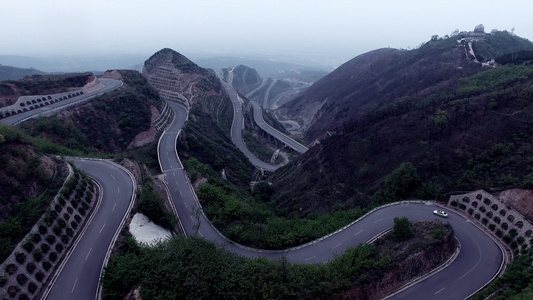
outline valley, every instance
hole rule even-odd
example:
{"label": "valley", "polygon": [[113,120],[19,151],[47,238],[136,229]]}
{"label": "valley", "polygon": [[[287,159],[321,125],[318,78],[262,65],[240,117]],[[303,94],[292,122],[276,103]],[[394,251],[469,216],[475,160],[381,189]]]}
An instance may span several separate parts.
{"label": "valley", "polygon": [[[507,34],[494,32],[490,39],[465,44],[453,39],[433,39],[414,50],[380,49],[358,56],[310,85],[302,81],[292,86],[277,79],[261,79],[253,69],[243,66],[224,69],[220,73],[202,68],[175,51],[165,48],[146,60],[142,73],[121,69],[97,78],[103,87],[42,107],[3,115],[2,122],[21,130],[27,144],[45,155],[91,156],[97,159],[66,158],[102,185],[104,197],[74,247],[70,249],[44,296],[49,299],[92,298],[100,291],[105,299],[120,298],[135,290],[145,297],[164,291],[171,298],[186,294],[201,298],[226,295],[242,282],[241,291],[257,297],[306,298],[382,298],[393,292],[392,299],[459,299],[471,297],[496,277],[503,283],[530,254],[530,241],[500,221],[478,217],[457,202],[446,204],[451,197],[482,188],[494,194],[512,188],[531,188],[530,125],[533,73],[527,57],[533,46]],[[179,218],[168,225],[175,234],[182,234],[189,239],[174,238],[151,249],[137,244],[124,227],[132,213],[140,209],[136,199],[148,185],[154,185],[164,209]],[[400,262],[378,254],[375,238],[395,227],[396,218],[406,217],[416,227],[419,221],[436,219],[434,209],[446,209],[449,217],[433,224],[447,223],[453,232],[444,243],[439,234],[408,251]],[[201,256],[190,259],[197,269],[219,264],[229,264],[242,272],[222,279],[180,270],[166,280],[160,279],[173,255],[186,248],[223,261],[205,263]],[[399,278],[397,266],[408,261],[410,255],[426,258],[409,276]],[[249,272],[258,273],[251,281],[241,281],[240,276]],[[511,290],[491,285],[492,293],[499,295]],[[495,54],[495,66],[481,64]],[[509,61],[507,54],[516,51],[522,51]],[[280,153],[286,160],[267,159]],[[279,122],[296,124],[287,130]],[[517,291],[533,284],[526,280]],[[361,269],[368,278],[352,273]],[[384,293],[379,292],[378,284],[385,284]],[[476,51],[471,59],[466,47]],[[260,270],[270,270],[270,280]],[[325,272],[323,276],[308,277],[317,272]],[[341,266],[347,259],[353,268]],[[182,289],[171,287],[182,281]],[[24,290],[13,295],[26,295]]]}

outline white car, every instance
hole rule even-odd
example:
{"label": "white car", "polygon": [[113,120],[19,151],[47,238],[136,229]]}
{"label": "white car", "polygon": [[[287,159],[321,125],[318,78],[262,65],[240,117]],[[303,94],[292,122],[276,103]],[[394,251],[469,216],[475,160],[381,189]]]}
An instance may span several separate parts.
{"label": "white car", "polygon": [[445,212],[441,210],[435,210],[432,212],[436,215],[443,217],[446,217],[444,218],[448,217],[448,214]]}

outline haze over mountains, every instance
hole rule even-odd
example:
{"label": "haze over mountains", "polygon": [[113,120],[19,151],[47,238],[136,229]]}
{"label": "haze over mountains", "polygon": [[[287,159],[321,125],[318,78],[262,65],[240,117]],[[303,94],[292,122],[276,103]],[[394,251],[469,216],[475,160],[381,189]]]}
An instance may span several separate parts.
{"label": "haze over mountains", "polygon": [[[219,231],[232,240],[253,247],[280,249],[308,242],[342,227],[373,207],[405,199],[445,199],[451,194],[480,189],[496,192],[514,188],[533,188],[533,68],[533,43],[506,31],[485,32],[477,26],[474,31],[441,38],[435,36],[415,50],[381,48],[360,55],[328,73],[315,69],[282,62],[270,68],[263,59],[258,65],[268,77],[252,66],[239,64],[211,70],[169,48],[162,49],[145,60],[141,73],[133,70],[109,71],[105,76],[121,79],[125,84],[111,93],[81,105],[63,110],[55,116],[34,119],[21,126],[26,134],[62,145],[61,154],[81,153],[99,156],[127,158],[140,177],[159,172],[155,121],[165,114],[167,122],[173,118],[164,100],[179,103],[188,110],[185,126],[174,144],[169,144],[173,155],[176,148],[190,179],[206,214]],[[271,173],[257,168],[232,144],[231,133],[236,110],[251,112],[250,101],[256,101],[286,124],[299,124],[291,132],[310,148],[306,153],[290,156],[292,161]],[[23,141],[30,154],[35,151],[27,136],[11,134],[18,137],[7,140],[13,151],[0,162],[9,167],[9,173],[24,169],[20,177],[27,178],[30,170],[17,156],[16,143]],[[248,114],[243,131],[249,136],[262,135],[261,143],[283,147],[255,127]],[[231,84],[240,94],[242,107],[235,108],[219,77]],[[240,62],[232,59],[219,62],[211,61],[212,65]],[[30,77],[20,81],[30,86],[34,83]],[[120,251],[137,251],[128,245]],[[194,221],[193,214],[185,216]]]}

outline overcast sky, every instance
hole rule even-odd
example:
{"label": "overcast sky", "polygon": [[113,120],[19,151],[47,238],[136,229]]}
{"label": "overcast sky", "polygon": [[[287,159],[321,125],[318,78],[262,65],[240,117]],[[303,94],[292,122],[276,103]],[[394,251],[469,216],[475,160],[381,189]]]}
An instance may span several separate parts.
{"label": "overcast sky", "polygon": [[508,30],[515,29],[514,33],[533,41],[533,0],[494,1],[464,0],[431,1],[423,0],[376,0],[372,1],[336,0],[270,0],[266,1],[244,0],[143,0],[1,0],[0,13],[0,55],[97,54],[151,54],[166,46],[187,55],[246,53],[267,53],[284,52],[299,55],[322,54],[338,57],[353,57],[364,52],[382,47],[413,48],[428,40],[435,34],[442,36],[449,34],[455,29],[470,31],[478,24],[483,24],[489,33],[491,29]]}

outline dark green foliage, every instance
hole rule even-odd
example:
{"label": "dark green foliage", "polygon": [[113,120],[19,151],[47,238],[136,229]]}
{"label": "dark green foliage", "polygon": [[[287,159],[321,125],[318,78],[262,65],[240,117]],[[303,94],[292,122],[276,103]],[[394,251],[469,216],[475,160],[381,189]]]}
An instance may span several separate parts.
{"label": "dark green foliage", "polygon": [[150,128],[151,120],[150,104],[161,109],[162,103],[156,91],[148,85],[146,81],[137,71],[121,71],[124,81],[130,84],[95,99],[83,106],[77,107],[77,112],[66,119],[56,116],[42,117],[22,123],[22,128],[32,136],[46,138],[35,138],[34,142],[42,152],[66,155],[87,156],[87,155],[108,157],[113,153],[124,151],[137,134]]}
{"label": "dark green foliage", "polygon": [[[348,250],[325,264],[306,265],[302,264],[290,264],[284,257],[274,261],[270,261],[263,257],[256,259],[247,259],[229,252],[203,239],[192,237],[186,238],[179,236],[155,247],[133,247],[131,252],[112,258],[105,270],[102,278],[103,292],[103,299],[114,299],[121,298],[132,289],[141,286],[141,298],[146,299],[317,299],[339,297],[352,288],[364,289],[365,285],[375,280],[379,280],[389,268],[394,268],[397,263],[409,255],[409,253],[392,257],[388,254],[390,245],[386,244],[382,247],[369,244],[362,244]],[[419,252],[419,244],[415,251]]]}
{"label": "dark green foliage", "polygon": [[233,144],[229,136],[229,130],[227,133],[213,120],[211,116],[197,108],[193,107],[190,113],[196,116],[194,119],[190,118],[184,130],[186,134],[186,140],[178,142],[178,150],[180,157],[193,157],[202,163],[210,166],[218,172],[226,169],[227,178],[234,184],[243,188],[248,187],[254,167],[249,161]]}
{"label": "dark green foliage", "polygon": [[137,205],[137,210],[147,216],[150,220],[159,225],[167,229],[172,230],[174,225],[176,222],[176,218],[170,211],[166,209],[164,200],[154,189],[153,185],[151,181],[145,181],[143,187],[139,196],[139,201]]}
{"label": "dark green foliage", "polygon": [[497,63],[504,64],[502,65],[509,64],[521,64],[528,61],[528,65],[533,59],[533,51],[529,51],[523,50],[521,51],[520,51],[503,55],[495,59]]}
{"label": "dark green foliage", "polygon": [[407,240],[413,236],[414,232],[411,224],[407,218],[405,217],[400,217],[402,218],[395,217],[394,220],[394,225],[392,234],[397,241],[403,241]]}
{"label": "dark green foliage", "polygon": [[[533,287],[533,280],[531,251],[527,251],[526,253],[516,258],[507,268],[503,276],[497,278],[485,288],[474,296],[472,299],[476,300],[485,299],[490,296],[491,299],[501,300],[508,299],[529,299],[524,295],[530,295]],[[522,297],[519,297],[520,293],[522,293]]]}
{"label": "dark green foliage", "polygon": [[340,209],[330,214],[313,214],[304,219],[300,218],[295,215],[285,214],[275,210],[266,198],[269,193],[267,184],[259,184],[259,190],[254,197],[247,192],[231,184],[206,165],[202,164],[195,159],[182,161],[192,181],[196,180],[201,177],[208,179],[208,183],[200,185],[197,193],[205,212],[213,224],[229,238],[235,242],[260,248],[273,249],[280,249],[300,245],[318,238],[352,222],[364,214],[366,210],[356,208],[349,210]]}
{"label": "dark green foliage", "polygon": [[475,42],[473,44],[474,51],[479,61],[488,61],[502,56],[503,55],[520,51],[525,50],[533,51],[533,43],[526,39],[514,35],[506,31],[499,31],[491,33],[491,36],[483,40]]}
{"label": "dark green foliage", "polygon": [[524,81],[530,77],[533,72],[533,68],[526,66],[519,65],[517,66],[505,66],[486,71],[467,78],[461,79],[459,82],[459,86],[457,90],[458,96],[463,97],[473,96],[490,90],[495,91],[501,90],[510,86],[515,82]]}

